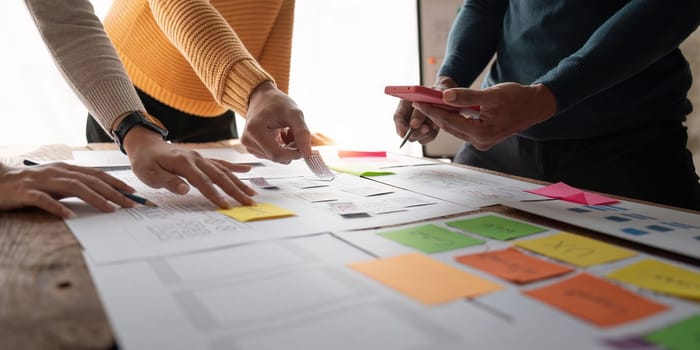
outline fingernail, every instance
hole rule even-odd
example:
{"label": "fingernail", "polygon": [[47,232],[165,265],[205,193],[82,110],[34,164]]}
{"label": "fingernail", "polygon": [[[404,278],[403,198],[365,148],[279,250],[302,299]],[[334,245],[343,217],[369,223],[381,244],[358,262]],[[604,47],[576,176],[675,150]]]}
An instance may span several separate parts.
{"label": "fingernail", "polygon": [[74,219],[78,216],[75,213],[69,210],[66,210],[64,213],[64,217],[68,219]]}
{"label": "fingernail", "polygon": [[228,209],[231,208],[231,204],[222,197],[221,196],[218,198],[219,204],[220,202],[220,207],[224,209]]}
{"label": "fingernail", "polygon": [[448,102],[456,102],[457,98],[456,92],[454,91],[448,90],[443,93],[443,99]]}
{"label": "fingernail", "polygon": [[181,194],[185,194],[189,191],[190,187],[185,183],[179,183],[176,189],[177,193]]}

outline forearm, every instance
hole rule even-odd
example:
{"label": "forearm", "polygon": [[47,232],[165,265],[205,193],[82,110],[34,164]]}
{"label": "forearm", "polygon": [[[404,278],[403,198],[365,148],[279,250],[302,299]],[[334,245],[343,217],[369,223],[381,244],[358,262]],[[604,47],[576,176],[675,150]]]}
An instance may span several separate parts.
{"label": "forearm", "polygon": [[565,110],[589,97],[614,86],[636,75],[678,47],[681,42],[695,30],[700,22],[700,0],[681,0],[670,2],[663,0],[637,0],[630,2],[607,20],[601,27],[596,30],[582,47],[535,81],[548,86],[556,97],[560,111]]}
{"label": "forearm", "polygon": [[[169,39],[191,63],[195,71],[211,92],[217,102],[243,115],[247,114],[248,102],[251,93],[264,81],[274,81],[272,77],[264,71],[246,49],[237,35],[215,8],[206,0],[148,0],[155,20]],[[206,26],[200,25],[207,22]]]}
{"label": "forearm", "polygon": [[495,53],[498,43],[507,4],[505,0],[466,0],[461,8],[449,33],[444,61],[439,72],[439,76],[447,76],[453,78],[459,86],[467,87],[471,85],[474,80],[488,63]]}
{"label": "forearm", "polygon": [[94,13],[92,6],[88,0],[25,0],[28,8],[46,45],[53,56],[59,69],[73,90],[89,111],[107,131],[111,129],[116,119],[129,111],[138,110],[145,110],[110,40],[105,33],[101,23]]}

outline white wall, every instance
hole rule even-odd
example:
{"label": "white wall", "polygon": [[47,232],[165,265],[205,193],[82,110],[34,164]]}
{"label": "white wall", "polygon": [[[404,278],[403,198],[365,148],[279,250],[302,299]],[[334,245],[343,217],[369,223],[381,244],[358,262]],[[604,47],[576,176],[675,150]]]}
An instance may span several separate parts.
{"label": "white wall", "polygon": [[[418,82],[418,56],[415,1],[411,0],[355,0],[351,1],[331,0],[297,0],[296,20],[290,90],[290,94],[304,110],[307,122],[312,131],[320,131],[346,144],[395,150],[400,140],[395,134],[392,117],[397,101],[383,94],[383,86],[393,84],[414,84]],[[0,46],[3,52],[0,56],[1,98],[3,109],[0,131],[0,144],[44,144],[65,143],[75,145],[85,144],[84,127],[86,112],[56,69],[22,1],[3,1],[0,7]],[[104,16],[112,0],[91,0],[99,16]],[[419,145],[411,145],[407,148],[413,153],[420,152]]]}

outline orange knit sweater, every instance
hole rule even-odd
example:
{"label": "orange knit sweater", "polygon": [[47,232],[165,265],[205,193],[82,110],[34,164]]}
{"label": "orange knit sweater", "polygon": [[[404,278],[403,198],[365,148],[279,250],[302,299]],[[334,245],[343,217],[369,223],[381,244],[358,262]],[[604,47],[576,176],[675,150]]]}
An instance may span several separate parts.
{"label": "orange knit sweater", "polygon": [[115,0],[104,22],[106,30],[113,42],[131,79],[138,88],[165,104],[187,113],[205,117],[220,115],[230,108],[242,115],[246,115],[249,96],[258,85],[265,81],[274,81],[282,91],[287,91],[289,76],[294,6],[294,0]]}

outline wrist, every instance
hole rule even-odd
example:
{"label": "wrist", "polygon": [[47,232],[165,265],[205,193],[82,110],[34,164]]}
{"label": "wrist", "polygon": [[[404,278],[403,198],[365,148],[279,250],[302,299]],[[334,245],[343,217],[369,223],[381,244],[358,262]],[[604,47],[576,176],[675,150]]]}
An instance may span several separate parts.
{"label": "wrist", "polygon": [[248,105],[250,108],[250,106],[259,102],[265,99],[265,96],[275,93],[279,91],[272,81],[267,80],[261,83],[251,92]]}
{"label": "wrist", "polygon": [[534,90],[535,99],[534,100],[538,102],[535,104],[538,108],[538,114],[541,118],[541,121],[543,121],[550,118],[556,114],[558,109],[557,104],[556,98],[549,88],[543,84],[539,83],[531,86]]}
{"label": "wrist", "polygon": [[165,142],[161,134],[143,126],[138,125],[133,127],[125,136],[123,142],[123,147],[127,154],[130,155],[136,153],[139,149],[143,149],[153,145]]}

